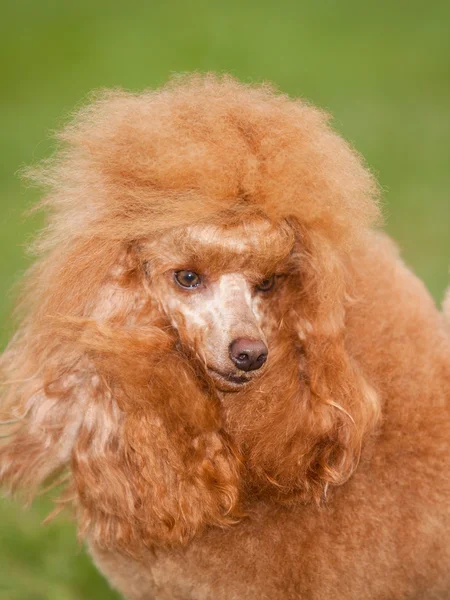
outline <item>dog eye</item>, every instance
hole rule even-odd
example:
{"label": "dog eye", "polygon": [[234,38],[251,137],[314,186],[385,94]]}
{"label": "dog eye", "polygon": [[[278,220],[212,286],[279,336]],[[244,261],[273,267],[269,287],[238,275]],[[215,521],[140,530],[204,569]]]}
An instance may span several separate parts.
{"label": "dog eye", "polygon": [[182,270],[175,272],[174,277],[178,284],[185,288],[194,288],[199,286],[201,282],[200,276],[196,273],[192,271],[185,270]]}
{"label": "dog eye", "polygon": [[272,275],[271,277],[264,280],[259,284],[257,285],[257,289],[261,291],[268,291],[272,289],[275,283],[275,275]]}

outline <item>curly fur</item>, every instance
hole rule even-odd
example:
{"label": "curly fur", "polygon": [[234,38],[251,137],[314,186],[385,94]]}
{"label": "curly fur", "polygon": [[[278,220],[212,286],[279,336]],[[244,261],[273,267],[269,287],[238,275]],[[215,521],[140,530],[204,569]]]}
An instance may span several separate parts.
{"label": "curly fur", "polygon": [[[87,538],[98,565],[128,598],[300,598],[423,597],[421,590],[433,590],[427,598],[442,598],[449,588],[448,552],[429,521],[448,531],[450,495],[445,477],[448,461],[450,354],[448,331],[424,290],[402,265],[393,246],[375,228],[380,221],[376,184],[359,157],[327,124],[328,116],[305,103],[277,94],[269,86],[245,86],[230,78],[209,75],[179,78],[160,90],[141,93],[105,92],[78,113],[60,135],[61,147],[55,158],[28,175],[50,189],[42,204],[49,212],[48,226],[34,246],[40,256],[26,277],[20,307],[23,323],[1,359],[5,383],[3,414],[9,436],[0,447],[0,479],[8,490],[24,488],[34,493],[44,481],[62,474],[66,485],[60,500],[75,506],[81,535]],[[243,300],[227,308],[232,329],[263,336],[269,347],[268,364],[237,390],[220,390],[209,369],[211,360],[223,361],[230,339],[215,341],[215,306],[201,318],[196,307],[172,289],[166,271],[193,266],[209,272],[212,281],[225,273]],[[386,565],[397,563],[391,549],[410,542],[428,553],[423,564],[397,550],[407,572]],[[275,271],[280,281],[272,295],[255,298],[254,285]],[[277,531],[286,533],[272,567],[263,555],[277,539]],[[331,566],[322,557],[339,540]],[[394,488],[407,494],[403,513]],[[367,543],[376,548],[377,558],[367,556]],[[250,572],[257,592],[245,587]],[[219,558],[232,566],[218,573]],[[370,497],[376,509],[360,509]],[[336,584],[336,578],[354,578],[347,585]],[[415,530],[415,541],[404,532]]]}

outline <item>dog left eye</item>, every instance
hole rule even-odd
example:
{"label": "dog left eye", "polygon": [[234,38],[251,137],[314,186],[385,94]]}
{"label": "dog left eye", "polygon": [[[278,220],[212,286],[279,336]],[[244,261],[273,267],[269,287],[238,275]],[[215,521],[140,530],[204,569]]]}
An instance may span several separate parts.
{"label": "dog left eye", "polygon": [[272,289],[275,283],[275,275],[272,275],[271,277],[264,280],[259,284],[256,286],[258,290],[263,291],[268,291]]}
{"label": "dog left eye", "polygon": [[174,278],[178,284],[185,288],[194,288],[199,286],[201,282],[200,276],[196,273],[192,271],[185,270],[181,270],[174,273]]}

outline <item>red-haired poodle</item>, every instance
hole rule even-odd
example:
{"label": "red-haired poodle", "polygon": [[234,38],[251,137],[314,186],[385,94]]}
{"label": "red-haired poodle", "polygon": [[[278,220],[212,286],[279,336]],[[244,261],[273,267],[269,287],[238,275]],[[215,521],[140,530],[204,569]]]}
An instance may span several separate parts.
{"label": "red-haired poodle", "polygon": [[423,286],[403,264],[393,243],[378,229],[377,186],[358,155],[329,127],[325,113],[261,86],[244,86],[231,78],[208,75],[180,78],[156,92],[106,92],[79,113],[60,135],[61,148],[54,159],[30,175],[50,188],[43,205],[49,209],[49,224],[35,247],[41,255],[26,277],[22,300],[23,323],[3,355],[3,431],[7,434],[0,447],[0,478],[5,489],[35,492],[46,479],[66,482],[60,500],[74,507],[81,532],[99,568],[126,599],[189,599],[202,600],[445,599],[450,595],[450,328]]}

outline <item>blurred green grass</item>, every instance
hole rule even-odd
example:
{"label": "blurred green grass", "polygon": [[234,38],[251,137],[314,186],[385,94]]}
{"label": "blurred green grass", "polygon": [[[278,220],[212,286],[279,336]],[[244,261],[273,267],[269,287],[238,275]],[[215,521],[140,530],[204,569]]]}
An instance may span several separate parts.
{"label": "blurred green grass", "polygon": [[[365,157],[383,187],[388,230],[398,242],[405,259],[423,280],[439,303],[447,284],[450,259],[450,35],[450,6],[449,2],[387,1],[364,3],[357,0],[247,1],[169,0],[165,2],[55,1],[10,0],[2,3],[0,31],[0,159],[0,346],[4,346],[14,326],[9,315],[15,293],[9,291],[29,262],[23,250],[42,218],[24,219],[23,212],[38,199],[38,191],[25,189],[16,173],[22,167],[49,155],[54,147],[47,133],[61,125],[71,110],[94,88],[117,86],[135,90],[160,85],[173,73],[193,70],[229,72],[246,81],[270,80],[288,94],[305,97],[333,113],[336,127]],[[49,501],[40,499],[28,512],[6,500],[0,502],[0,598],[7,600],[105,600],[117,597],[102,580],[75,539],[74,525],[62,519],[43,528],[40,523],[49,510]]]}

